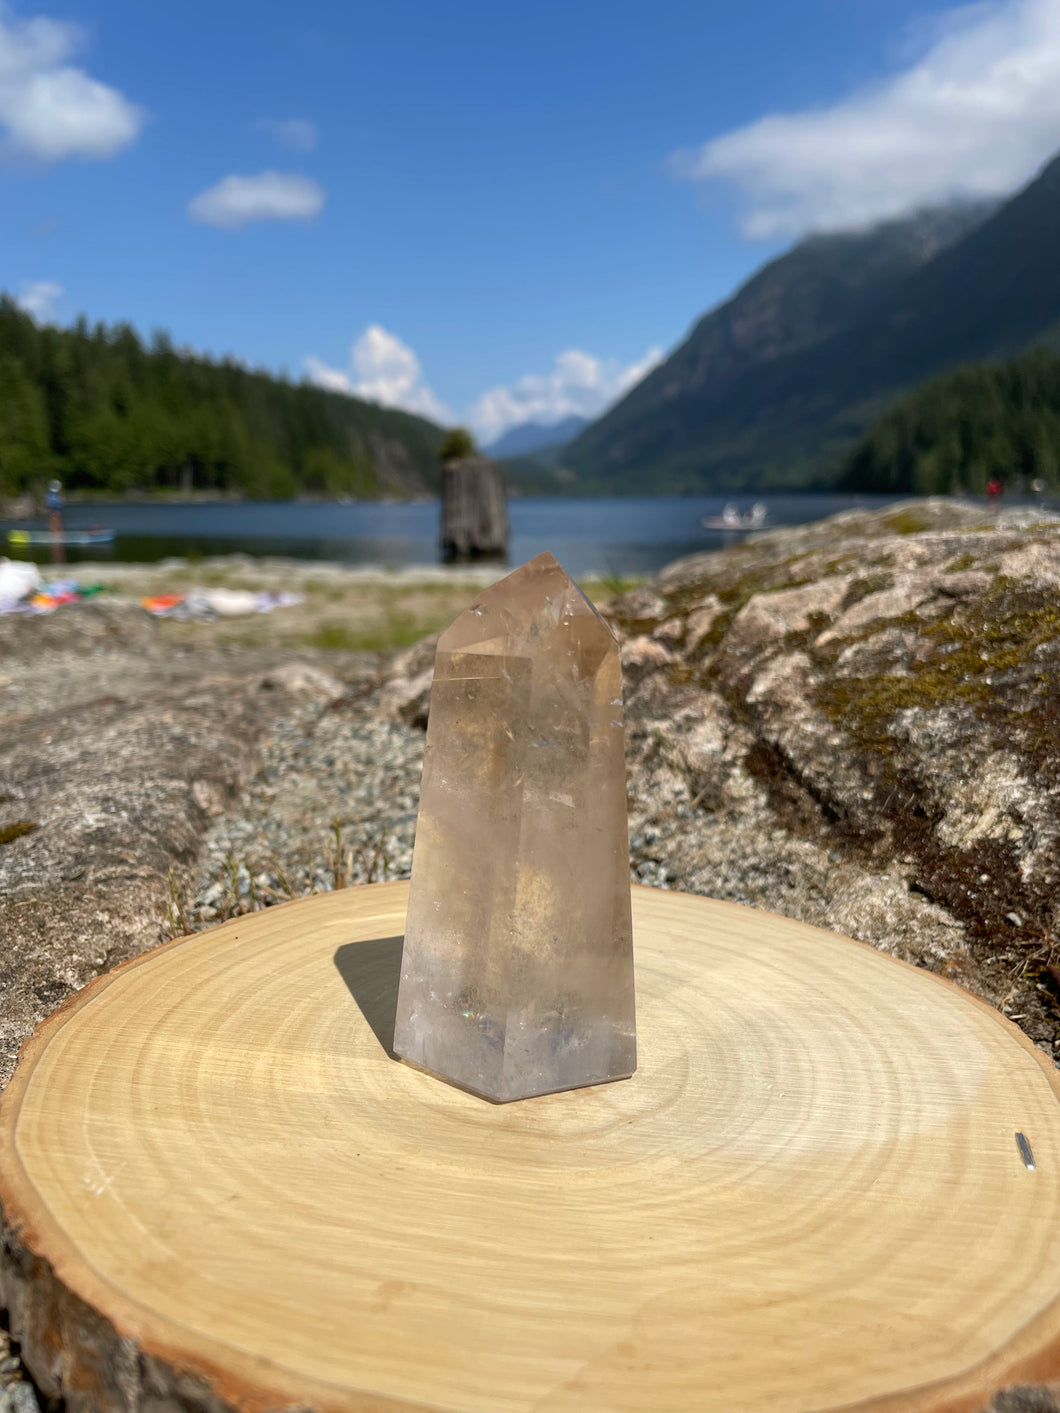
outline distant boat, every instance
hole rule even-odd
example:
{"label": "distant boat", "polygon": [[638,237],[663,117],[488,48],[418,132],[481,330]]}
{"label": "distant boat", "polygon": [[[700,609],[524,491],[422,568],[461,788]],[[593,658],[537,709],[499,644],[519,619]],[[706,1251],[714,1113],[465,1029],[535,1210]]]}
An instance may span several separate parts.
{"label": "distant boat", "polygon": [[17,546],[48,546],[85,547],[112,544],[115,538],[115,530],[108,528],[91,528],[91,529],[54,532],[50,530],[35,530],[15,529],[7,532],[7,543]]}
{"label": "distant boat", "polygon": [[730,503],[725,506],[721,515],[702,518],[703,528],[729,530],[742,530],[764,528],[769,522],[767,506],[761,502],[755,502],[747,512],[740,512],[735,504]]}

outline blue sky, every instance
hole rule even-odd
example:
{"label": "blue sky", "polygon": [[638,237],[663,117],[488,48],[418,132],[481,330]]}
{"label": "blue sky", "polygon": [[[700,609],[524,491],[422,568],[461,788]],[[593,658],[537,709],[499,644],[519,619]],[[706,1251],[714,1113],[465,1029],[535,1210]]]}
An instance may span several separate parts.
{"label": "blue sky", "polygon": [[476,0],[389,0],[385,6],[184,1],[178,6],[98,0],[0,0],[0,283],[45,318],[128,319],[143,331],[164,327],[181,343],[475,425],[486,440],[518,421],[597,412],[761,262],[809,230],[852,227],[951,195],[1014,190],[1060,145],[1060,0],[996,0],[957,8],[896,0],[748,0],[740,4],[542,0],[526,6]]}

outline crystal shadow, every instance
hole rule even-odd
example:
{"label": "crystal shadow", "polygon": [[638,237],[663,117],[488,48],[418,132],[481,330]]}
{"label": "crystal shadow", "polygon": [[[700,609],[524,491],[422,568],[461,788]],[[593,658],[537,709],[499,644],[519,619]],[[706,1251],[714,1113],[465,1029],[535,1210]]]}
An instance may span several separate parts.
{"label": "crystal shadow", "polygon": [[371,1030],[390,1059],[397,1059],[393,1046],[398,990],[400,975],[403,937],[399,935],[343,945],[334,954],[334,964]]}

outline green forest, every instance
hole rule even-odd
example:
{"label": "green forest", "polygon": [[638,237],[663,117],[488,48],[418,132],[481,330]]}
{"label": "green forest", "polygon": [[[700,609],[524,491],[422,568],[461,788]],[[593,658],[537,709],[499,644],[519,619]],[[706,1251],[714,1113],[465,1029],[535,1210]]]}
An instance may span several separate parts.
{"label": "green forest", "polygon": [[146,345],[129,324],[89,326],[83,319],[70,329],[40,326],[8,297],[0,295],[0,496],[40,491],[50,477],[60,477],[69,491],[113,495],[167,491],[220,492],[254,498],[289,498],[300,494],[361,497],[421,493],[437,486],[442,429],[420,418],[323,389],[250,370],[232,360],[213,360],[178,349],[160,332]]}
{"label": "green forest", "polygon": [[1060,357],[1041,350],[1003,362],[964,366],[921,385],[882,415],[850,455],[839,483],[841,490],[943,494],[959,492],[981,493],[994,476],[1007,488],[1027,490],[1036,481],[1053,490],[1060,486]]}

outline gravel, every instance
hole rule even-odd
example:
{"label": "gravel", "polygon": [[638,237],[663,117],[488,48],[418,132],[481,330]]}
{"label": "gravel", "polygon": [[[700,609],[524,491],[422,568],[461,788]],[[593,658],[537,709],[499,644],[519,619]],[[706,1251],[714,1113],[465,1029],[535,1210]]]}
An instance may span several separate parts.
{"label": "gravel", "polygon": [[322,701],[319,695],[299,705],[294,712],[275,721],[263,744],[260,770],[242,796],[238,812],[218,817],[208,829],[186,894],[174,900],[169,931],[200,930],[223,919],[292,898],[347,885],[409,877],[425,736],[422,730],[379,720],[368,676],[335,702]]}
{"label": "gravel", "polygon": [[0,1413],[40,1413],[40,1408],[34,1386],[26,1380],[18,1354],[11,1352],[11,1345],[7,1331],[0,1328]]}

